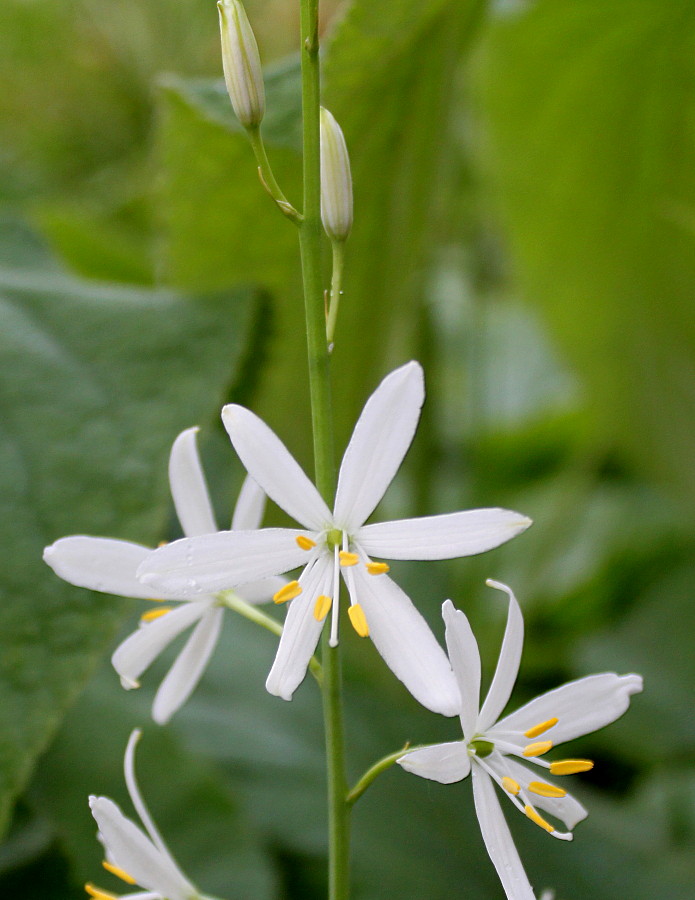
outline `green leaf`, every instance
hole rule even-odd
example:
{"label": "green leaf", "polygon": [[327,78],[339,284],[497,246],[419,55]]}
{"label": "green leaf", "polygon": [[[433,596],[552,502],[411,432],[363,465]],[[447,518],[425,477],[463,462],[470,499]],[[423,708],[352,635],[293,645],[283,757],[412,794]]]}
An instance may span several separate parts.
{"label": "green leaf", "polygon": [[36,756],[45,746],[69,704],[83,686],[124,612],[124,604],[65,585],[41,562],[42,547],[67,533],[105,534],[154,544],[161,531],[168,507],[166,460],[170,444],[179,429],[214,418],[240,360],[251,321],[252,297],[248,291],[198,298],[163,290],[139,290],[78,280],[48,267],[44,256],[25,246],[24,261],[37,256],[36,269],[0,266],[0,493],[0,533],[5,559],[0,579],[0,819],[3,825],[11,799],[26,781]]}
{"label": "green leaf", "polygon": [[518,281],[527,299],[541,305],[552,328],[583,377],[599,429],[597,440],[620,444],[651,476],[655,473],[687,500],[695,498],[695,468],[691,463],[695,437],[695,308],[691,298],[695,274],[695,96],[691,88],[695,72],[695,13],[689,0],[639,0],[631,4],[596,0],[570,5],[544,0],[499,18],[490,32],[480,78],[483,112],[490,130],[484,158],[496,191]]}

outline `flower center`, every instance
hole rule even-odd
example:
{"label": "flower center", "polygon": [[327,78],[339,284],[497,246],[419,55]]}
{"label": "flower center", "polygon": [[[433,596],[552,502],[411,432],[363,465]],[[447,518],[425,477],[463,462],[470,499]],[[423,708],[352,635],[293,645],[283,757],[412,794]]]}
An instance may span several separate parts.
{"label": "flower center", "polygon": [[494,743],[490,741],[479,738],[474,738],[468,745],[468,749],[480,758],[484,758],[490,755],[494,749]]}
{"label": "flower center", "polygon": [[342,547],[343,539],[343,533],[340,529],[334,528],[326,532],[326,543],[330,550],[334,551],[336,547],[340,549]]}

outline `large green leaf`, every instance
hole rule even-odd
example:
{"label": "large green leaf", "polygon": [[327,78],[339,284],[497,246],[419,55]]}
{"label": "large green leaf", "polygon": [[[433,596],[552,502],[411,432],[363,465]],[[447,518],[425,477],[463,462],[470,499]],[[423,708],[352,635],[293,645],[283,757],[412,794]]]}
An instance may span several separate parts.
{"label": "large green leaf", "polygon": [[695,472],[691,452],[695,441],[695,164],[695,9],[689,0],[638,0],[630,4],[595,0],[569,5],[542,0],[510,15],[500,16],[490,33],[481,76],[483,111],[491,139],[484,144],[485,158],[497,191],[519,283],[528,300],[541,304],[550,324],[586,381],[590,405],[600,425],[600,441],[620,443],[650,474],[656,472],[688,499],[695,497]]}
{"label": "large green leaf", "polygon": [[24,246],[23,264],[35,258],[35,268],[0,266],[0,418],[1,539],[5,557],[0,580],[0,820],[5,818],[10,800],[25,781],[36,756],[45,745],[72,699],[84,684],[122,616],[124,605],[63,584],[41,561],[42,547],[66,533],[106,534],[154,543],[164,522],[168,506],[165,465],[169,444],[181,428],[212,419],[240,361],[251,319],[251,294],[242,292],[197,299],[165,290],[149,291],[79,281],[62,272],[20,238],[14,238],[13,249]]}

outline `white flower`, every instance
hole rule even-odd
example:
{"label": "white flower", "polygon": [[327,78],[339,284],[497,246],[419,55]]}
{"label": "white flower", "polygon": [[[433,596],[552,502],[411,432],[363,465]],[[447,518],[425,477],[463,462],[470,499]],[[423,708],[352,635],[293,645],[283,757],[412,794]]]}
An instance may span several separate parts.
{"label": "white flower", "polygon": [[642,690],[641,676],[607,673],[581,678],[542,695],[501,719],[497,719],[507,703],[517,676],[523,641],[523,621],[520,609],[510,588],[490,580],[487,584],[507,593],[510,600],[507,625],[495,674],[483,706],[479,710],[480,658],[477,644],[466,616],[447,601],[443,605],[448,653],[461,693],[460,718],[465,739],[415,750],[396,760],[407,771],[445,784],[459,781],[471,773],[476,810],[485,844],[509,900],[534,900],[534,894],[522,866],[494,790],[494,781],[521,812],[556,838],[572,840],[572,833],[559,831],[537,811],[540,810],[563,822],[569,830],[588,814],[581,804],[561,787],[539,776],[517,760],[524,760],[560,776],[592,769],[592,761],[572,759],[549,762],[541,757],[554,746],[609,725],[626,711],[631,695]]}
{"label": "white flower", "polygon": [[348,152],[342,130],[330,111],[322,107],[320,111],[320,158],[321,180],[321,213],[324,229],[331,240],[341,242],[346,240],[351,230],[353,219],[353,197],[351,172]]}
{"label": "white flower", "polygon": [[117,804],[106,797],[91,796],[88,802],[99,829],[98,837],[107,852],[104,866],[107,870],[129,884],[142,886],[146,891],[120,895],[98,889],[90,883],[85,886],[88,894],[96,900],[116,900],[121,897],[131,900],[202,900],[202,896],[181,872],[153,822],[137,786],[134,768],[134,752],[141,733],[137,730],[131,734],[126,750],[124,766],[126,782],[131,799],[145,829],[141,828],[123,814]]}
{"label": "white flower", "polygon": [[425,394],[421,367],[413,361],[388,375],[365,405],[345,453],[340,470],[333,513],[277,436],[251,411],[236,405],[225,406],[221,415],[234,446],[248,472],[277,504],[303,525],[302,529],[274,528],[243,532],[227,532],[175,542],[153,553],[139,569],[140,578],[154,587],[189,593],[212,591],[304,566],[303,573],[274,596],[275,602],[291,601],[277,655],[266,684],[268,691],[289,700],[303,679],[327,615],[332,606],[331,645],[338,643],[339,572],[343,574],[350,597],[349,617],[359,635],[369,636],[393,672],[422,704],[435,711],[452,716],[459,707],[458,690],[446,657],[424,620],[401,589],[387,577],[388,564],[372,561],[371,556],[393,559],[443,559],[473,554],[496,547],[530,526],[530,519],[504,509],[485,509],[364,526],[395,475],[414,436]]}
{"label": "white flower", "polygon": [[[162,601],[185,601],[175,609],[160,605],[143,616],[139,628],[122,643],[113,654],[112,662],[126,689],[139,687],[138,678],[177,636],[196,623],[196,627],[157,691],[152,710],[153,717],[159,724],[165,724],[188,698],[198,683],[218,640],[222,622],[224,599],[211,594],[197,596],[192,603],[189,594],[163,590],[157,597]],[[44,559],[61,578],[73,584],[93,590],[134,598],[151,599],[152,595],[136,577],[137,569],[151,551],[148,547],[124,541],[78,535],[60,539],[44,550]],[[169,479],[175,506],[184,533],[189,536],[206,534],[217,529],[196,445],[196,428],[181,432],[172,446],[169,465]],[[265,496],[252,479],[247,478],[236,505],[232,528],[258,528],[263,514]],[[284,583],[283,579],[274,578],[247,584],[236,592],[246,602],[254,604],[268,601]]]}

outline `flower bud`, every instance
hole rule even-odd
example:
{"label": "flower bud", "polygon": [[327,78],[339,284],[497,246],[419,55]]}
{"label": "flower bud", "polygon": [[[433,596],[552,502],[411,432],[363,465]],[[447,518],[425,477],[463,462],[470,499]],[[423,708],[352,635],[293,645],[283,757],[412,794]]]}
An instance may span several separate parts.
{"label": "flower bud", "polygon": [[265,111],[265,93],[259,53],[255,37],[244,8],[238,0],[217,0],[220,19],[223,67],[227,89],[235,112],[242,125],[246,128],[259,126]]}
{"label": "flower bud", "polygon": [[320,155],[321,177],[321,215],[324,228],[331,240],[341,242],[346,240],[351,230],[353,214],[352,180],[348,153],[342,130],[333,116],[328,110],[322,107],[320,111]]}

